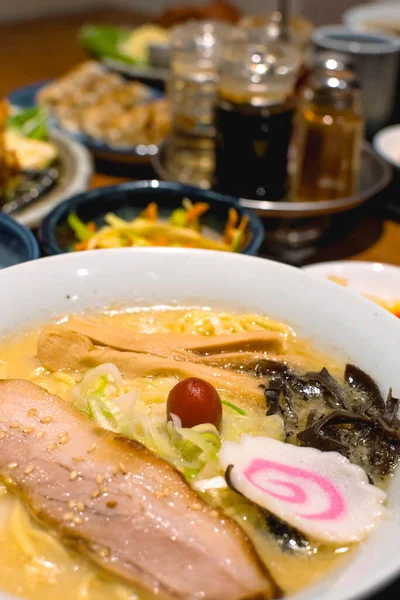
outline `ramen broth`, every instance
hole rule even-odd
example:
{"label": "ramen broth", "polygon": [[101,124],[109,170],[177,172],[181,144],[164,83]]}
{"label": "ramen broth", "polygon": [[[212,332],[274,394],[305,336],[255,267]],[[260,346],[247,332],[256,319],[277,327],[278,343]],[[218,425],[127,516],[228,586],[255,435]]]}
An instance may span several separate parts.
{"label": "ramen broth", "polygon": [[[44,600],[56,597],[60,600],[75,598],[79,600],[132,600],[136,598],[145,599],[149,597],[98,568],[73,549],[67,548],[57,537],[39,525],[30,517],[22,501],[0,486],[0,574],[1,588],[26,598]],[[144,309],[131,311],[111,311],[90,316],[97,322],[108,325],[118,325],[130,330],[146,333],[192,333],[200,335],[215,335],[242,331],[266,329],[280,333],[285,342],[285,354],[279,360],[297,360],[303,369],[316,371],[325,366],[335,378],[343,374],[343,364],[317,351],[309,342],[299,339],[289,327],[266,318],[250,315],[216,314],[204,309]],[[290,549],[281,545],[271,532],[264,515],[256,506],[229,489],[206,492],[206,500],[223,508],[227,514],[237,520],[249,535],[275,580],[285,593],[293,593],[309,585],[342,561],[349,551],[349,547],[335,547],[302,540]],[[50,373],[41,366],[37,357],[37,344],[41,329],[37,328],[2,342],[0,349],[0,378],[23,378],[39,385],[69,402],[74,381],[69,373]],[[138,377],[131,381],[124,379],[126,389],[134,388],[139,390],[140,398],[149,405],[165,402],[169,391],[178,380],[173,377]],[[234,395],[219,390],[221,398],[245,409],[248,415],[257,418],[265,418],[265,406],[247,405],[239,390]],[[278,422],[271,418],[271,437],[282,437]]]}

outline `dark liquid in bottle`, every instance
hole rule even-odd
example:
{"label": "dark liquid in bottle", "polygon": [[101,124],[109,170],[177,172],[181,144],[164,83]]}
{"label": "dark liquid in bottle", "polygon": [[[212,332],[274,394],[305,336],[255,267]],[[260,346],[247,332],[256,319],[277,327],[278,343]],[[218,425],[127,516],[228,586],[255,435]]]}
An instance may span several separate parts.
{"label": "dark liquid in bottle", "polygon": [[216,145],[215,190],[250,199],[279,200],[286,196],[288,184],[288,150],[292,132],[293,104],[289,104],[264,107],[256,107],[249,104],[229,102],[221,98],[216,111]]}

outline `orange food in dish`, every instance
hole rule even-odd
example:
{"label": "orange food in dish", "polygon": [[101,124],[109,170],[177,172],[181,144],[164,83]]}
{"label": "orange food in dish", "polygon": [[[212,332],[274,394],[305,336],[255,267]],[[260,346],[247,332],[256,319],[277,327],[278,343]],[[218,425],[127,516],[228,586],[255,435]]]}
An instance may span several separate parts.
{"label": "orange food in dish", "polygon": [[[374,295],[366,294],[362,294],[367,298],[386,309],[400,319],[400,300],[397,301],[393,300],[384,300]],[[336,276],[329,276],[328,279],[333,282],[348,288],[348,279],[342,277]]]}

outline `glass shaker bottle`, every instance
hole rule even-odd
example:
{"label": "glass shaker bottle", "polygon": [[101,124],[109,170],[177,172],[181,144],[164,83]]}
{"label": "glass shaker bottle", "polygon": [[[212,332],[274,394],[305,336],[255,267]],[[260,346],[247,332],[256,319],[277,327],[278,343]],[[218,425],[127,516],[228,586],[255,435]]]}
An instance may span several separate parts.
{"label": "glass shaker bottle", "polygon": [[221,45],[233,26],[218,22],[191,21],[173,28],[170,38],[170,73],[167,88],[171,111],[172,129],[167,160],[169,172],[174,174],[178,180],[185,180],[185,174],[189,181],[200,185],[209,183],[209,178],[214,166],[214,139],[215,135],[214,116],[214,107],[217,90],[219,61]]}
{"label": "glass shaker bottle", "polygon": [[296,155],[293,194],[293,201],[322,201],[349,197],[355,193],[358,181],[361,151],[364,128],[358,82],[354,73],[347,64],[335,56],[330,57],[326,55],[319,60],[319,65],[309,77],[303,89],[296,119]]}
{"label": "glass shaker bottle", "polygon": [[215,178],[214,187],[222,192],[251,199],[280,200],[286,195],[288,180],[288,148],[291,137],[294,108],[293,92],[301,59],[300,53],[288,44],[271,41],[267,33],[260,30],[235,29],[221,51],[220,77],[216,107]]}

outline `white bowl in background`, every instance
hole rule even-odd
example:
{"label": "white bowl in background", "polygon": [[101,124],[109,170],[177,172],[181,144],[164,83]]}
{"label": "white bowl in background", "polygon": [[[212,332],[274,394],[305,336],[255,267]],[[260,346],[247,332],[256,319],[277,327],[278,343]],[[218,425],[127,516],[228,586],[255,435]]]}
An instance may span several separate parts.
{"label": "white bowl in background", "polygon": [[400,169],[400,125],[393,125],[379,131],[373,138],[373,145],[376,152],[385,160],[395,167]]}
{"label": "white bowl in background", "polygon": [[[382,2],[367,3],[354,6],[345,11],[342,18],[343,23],[347,25],[358,29],[379,29],[379,24],[382,23],[382,30],[387,31],[389,30],[383,26],[390,26],[390,24],[396,22],[398,31],[400,32],[400,4],[398,1]],[[373,28],[369,25],[372,23],[375,24]]]}
{"label": "white bowl in background", "polygon": [[343,278],[347,280],[347,287],[355,292],[374,296],[385,301],[396,301],[400,302],[400,267],[392,265],[375,262],[351,261],[336,261],[309,265],[302,268],[302,270],[313,276],[320,278],[327,279],[331,276]]}
{"label": "white bowl in background", "polygon": [[[353,362],[374,377],[384,393],[392,386],[394,395],[400,395],[400,324],[386,311],[362,297],[333,283],[315,278],[295,268],[262,259],[233,254],[196,250],[162,248],[138,249],[133,253],[128,249],[121,249],[65,254],[2,270],[0,276],[0,309],[0,336],[45,322],[50,319],[67,313],[99,308],[118,302],[122,306],[165,305],[193,305],[265,313],[291,324],[299,334],[308,338],[322,349]],[[297,600],[353,600],[370,594],[400,574],[400,474],[399,470],[391,482],[388,499],[390,517],[353,555],[340,570],[333,572],[318,584],[296,595]],[[10,599],[9,595],[0,592],[0,600]]]}

